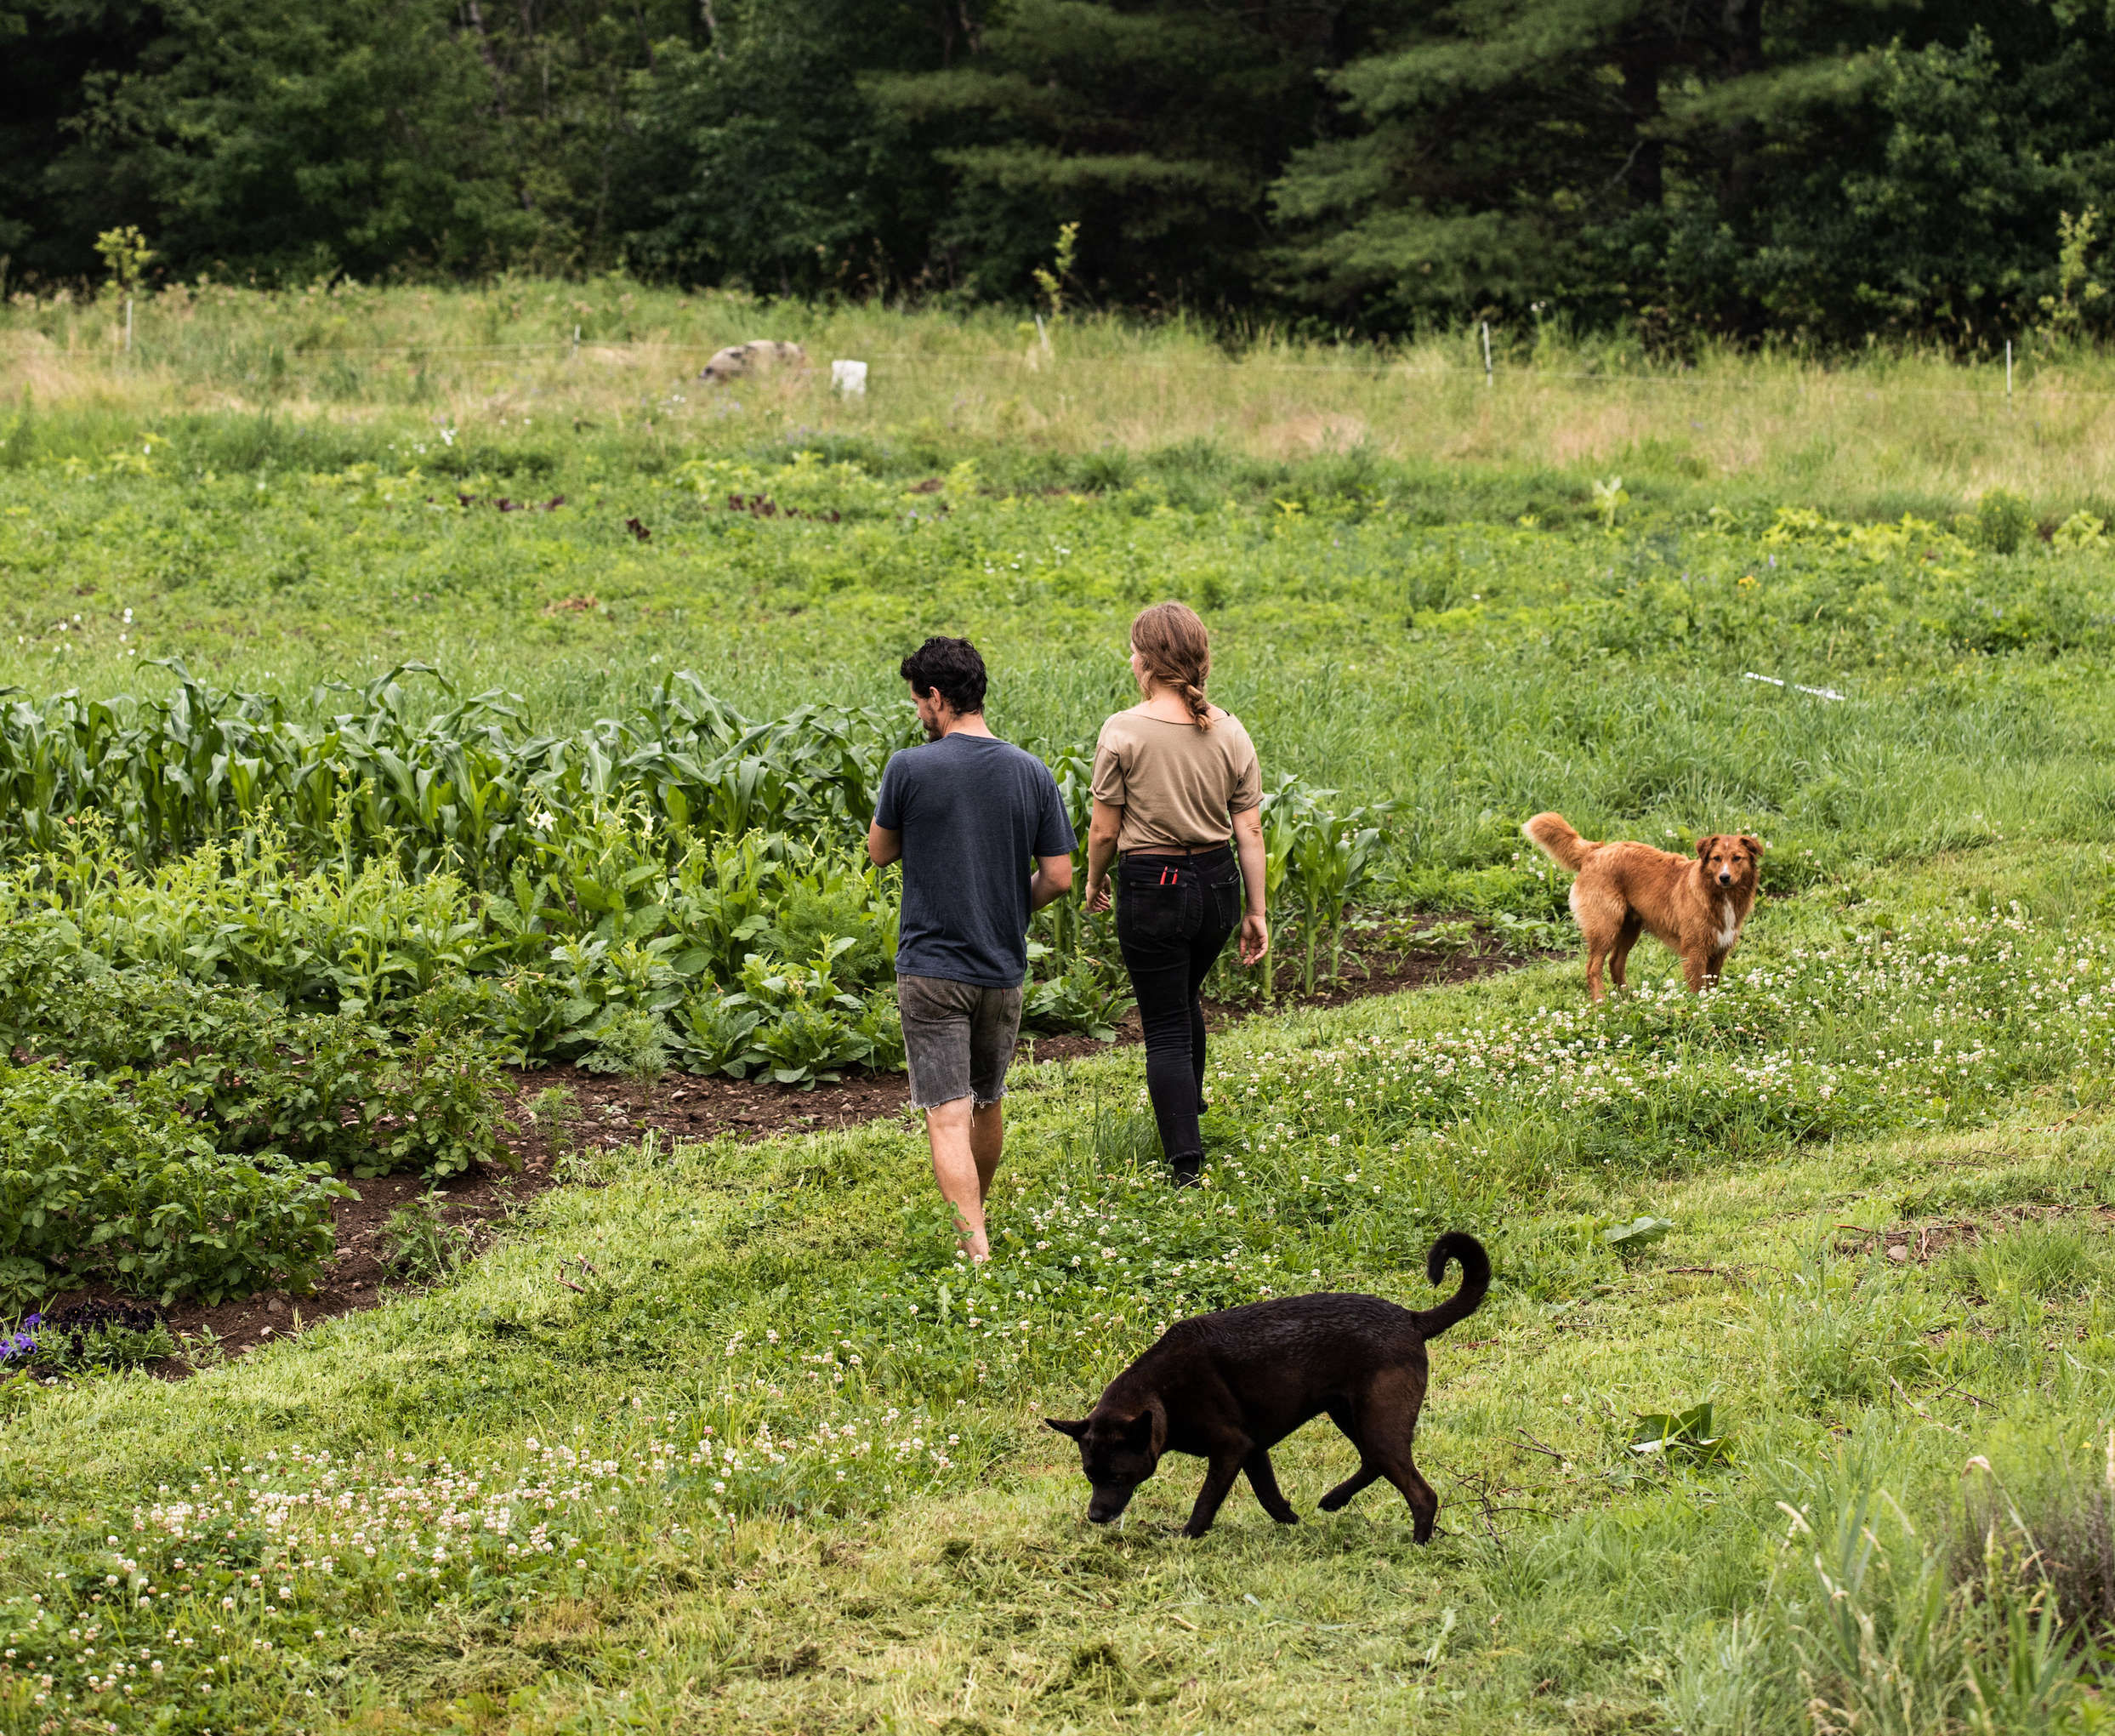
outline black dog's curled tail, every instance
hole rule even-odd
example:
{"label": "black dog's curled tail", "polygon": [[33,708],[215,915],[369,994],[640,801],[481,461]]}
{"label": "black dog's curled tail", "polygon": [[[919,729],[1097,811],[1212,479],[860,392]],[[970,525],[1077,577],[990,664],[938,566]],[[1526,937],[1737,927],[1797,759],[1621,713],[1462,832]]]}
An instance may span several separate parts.
{"label": "black dog's curled tail", "polygon": [[1486,1299],[1492,1272],[1486,1250],[1475,1238],[1465,1232],[1450,1232],[1441,1234],[1431,1247],[1426,1264],[1428,1280],[1436,1285],[1441,1282],[1450,1261],[1459,1263],[1464,1278],[1458,1291],[1438,1306],[1414,1314],[1419,1332],[1424,1339],[1433,1339],[1475,1312]]}

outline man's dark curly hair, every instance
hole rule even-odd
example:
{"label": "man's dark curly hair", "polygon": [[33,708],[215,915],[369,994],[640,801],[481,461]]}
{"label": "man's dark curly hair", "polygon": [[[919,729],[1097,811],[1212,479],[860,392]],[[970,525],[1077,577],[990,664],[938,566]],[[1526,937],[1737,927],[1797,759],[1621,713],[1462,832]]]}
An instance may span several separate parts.
{"label": "man's dark curly hair", "polygon": [[900,675],[921,696],[935,691],[958,715],[980,714],[983,709],[987,683],[985,663],[975,648],[966,638],[930,637],[918,651],[901,660]]}

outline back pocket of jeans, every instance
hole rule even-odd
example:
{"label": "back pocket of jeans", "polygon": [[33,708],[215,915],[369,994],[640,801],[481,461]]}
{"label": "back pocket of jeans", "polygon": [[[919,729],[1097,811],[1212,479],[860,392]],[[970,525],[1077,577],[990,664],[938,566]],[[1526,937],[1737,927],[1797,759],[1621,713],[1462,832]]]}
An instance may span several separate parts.
{"label": "back pocket of jeans", "polygon": [[1157,879],[1143,877],[1135,880],[1127,876],[1120,880],[1117,895],[1118,936],[1163,937],[1176,934],[1180,928],[1184,888],[1173,879],[1163,885]]}

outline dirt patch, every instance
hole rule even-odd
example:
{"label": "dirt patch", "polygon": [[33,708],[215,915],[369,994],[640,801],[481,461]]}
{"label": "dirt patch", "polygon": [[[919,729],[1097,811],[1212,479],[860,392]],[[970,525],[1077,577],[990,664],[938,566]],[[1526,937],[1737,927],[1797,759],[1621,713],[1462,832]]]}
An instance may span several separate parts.
{"label": "dirt patch", "polygon": [[[483,1170],[432,1186],[411,1175],[348,1181],[357,1198],[336,1202],[333,1214],[335,1249],[307,1295],[270,1291],[211,1306],[187,1303],[163,1311],[172,1331],[232,1357],[418,1287],[389,1264],[388,1222],[394,1213],[429,1194],[437,1221],[467,1232],[473,1248],[488,1244],[508,1215],[560,1181],[566,1151],[617,1148],[636,1143],[650,1131],[670,1143],[851,1127],[907,1111],[909,1084],[904,1073],[856,1073],[806,1090],[759,1081],[672,1073],[648,1083],[557,1065],[510,1074],[508,1145],[520,1163],[516,1173]],[[1367,959],[1347,955],[1345,976],[1305,998],[1285,982],[1276,1002],[1208,1002],[1208,1026],[1220,1031],[1256,1014],[1300,1006],[1334,1006],[1371,996],[1471,980],[1524,962],[1488,943],[1442,952],[1419,952],[1412,927],[1408,949]],[[1114,1045],[1076,1034],[1023,1038],[1021,1058],[1037,1062],[1066,1061],[1143,1041],[1134,1012],[1117,1028]],[[575,1113],[562,1130],[535,1107],[539,1095],[554,1087],[570,1094]],[[54,1298],[54,1304],[122,1298],[94,1286]],[[165,1378],[181,1379],[195,1370],[179,1357],[151,1366]]]}
{"label": "dirt patch", "polygon": [[1870,1231],[1848,1224],[1838,1224],[1832,1250],[1845,1256],[1876,1256],[1895,1265],[1926,1264],[1958,1247],[1973,1247],[2029,1223],[2050,1224],[2089,1215],[2103,1225],[2115,1223],[2115,1206],[2023,1205],[2000,1208],[1984,1220],[1936,1220],[1927,1223],[1901,1225]]}

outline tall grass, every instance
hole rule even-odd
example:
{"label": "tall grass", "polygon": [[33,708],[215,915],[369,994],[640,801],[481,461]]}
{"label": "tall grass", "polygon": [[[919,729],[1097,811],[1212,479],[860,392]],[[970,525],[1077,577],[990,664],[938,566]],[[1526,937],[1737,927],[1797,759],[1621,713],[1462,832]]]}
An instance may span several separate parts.
{"label": "tall grass", "polygon": [[[286,293],[179,284],[138,303],[128,351],[122,303],[16,296],[0,313],[0,391],[136,421],[189,411],[272,408],[286,417],[530,427],[585,418],[684,444],[767,434],[1108,456],[1106,460],[1200,443],[1271,461],[1362,452],[1398,462],[1761,487],[1833,504],[1959,504],[1999,485],[2048,504],[2115,498],[2115,357],[2072,346],[2022,348],[2010,396],[2002,359],[1876,352],[1848,365],[1715,346],[1668,360],[1623,339],[1575,339],[1550,328],[1493,330],[1494,373],[1487,379],[1477,332],[1435,333],[1388,349],[1295,340],[1263,331],[1237,343],[1191,322],[1067,316],[1044,342],[1016,313],[919,313],[872,305],[769,304],[731,293],[683,295],[611,277],[577,282],[512,279],[461,291],[338,285]],[[696,374],[716,347],[759,335],[801,340],[817,367],[807,376],[709,388]],[[843,401],[830,392],[827,362],[837,356],[870,362],[869,396]]]}

